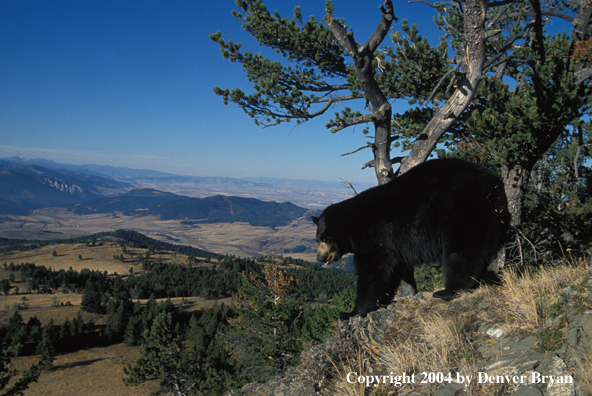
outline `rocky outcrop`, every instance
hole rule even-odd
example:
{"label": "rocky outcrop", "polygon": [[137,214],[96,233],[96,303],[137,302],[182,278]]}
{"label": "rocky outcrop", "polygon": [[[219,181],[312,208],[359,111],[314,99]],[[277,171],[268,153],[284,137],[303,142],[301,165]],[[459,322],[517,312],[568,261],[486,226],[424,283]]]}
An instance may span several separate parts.
{"label": "rocky outcrop", "polygon": [[44,177],[42,180],[42,184],[49,186],[55,189],[60,191],[65,192],[72,194],[84,194],[85,190],[79,186],[74,184],[69,184],[59,179],[48,177]]}
{"label": "rocky outcrop", "polygon": [[[452,303],[441,302],[426,294],[400,300],[388,307],[369,314],[366,318],[354,317],[348,322],[336,326],[336,331],[349,332],[360,348],[357,353],[363,364],[356,366],[341,364],[342,374],[329,373],[330,365],[317,364],[313,371],[305,364],[292,369],[284,378],[276,379],[265,384],[248,384],[241,392],[246,395],[266,395],[285,396],[345,394],[386,395],[390,394],[449,396],[482,394],[528,396],[589,396],[592,389],[592,364],[588,355],[592,348],[592,278],[538,297],[536,304],[542,322],[537,326],[522,326],[519,321],[508,325],[508,307],[496,293],[504,293],[503,288],[486,296],[469,294]],[[393,357],[395,346],[407,345],[418,349],[415,371],[404,372]],[[431,315],[447,325],[452,324],[452,329],[442,329],[441,338],[449,337],[443,333],[450,332],[452,338],[438,343],[438,331],[423,330],[418,327]],[[330,355],[334,337],[312,350],[303,352],[303,360]],[[396,380],[403,375],[413,379],[401,384]],[[430,362],[437,353],[448,354]],[[323,380],[317,373],[323,370],[327,371]],[[351,394],[342,390],[350,385]],[[418,352],[424,347],[424,356]],[[345,378],[348,369],[352,374]],[[333,357],[332,366],[337,366]]]}

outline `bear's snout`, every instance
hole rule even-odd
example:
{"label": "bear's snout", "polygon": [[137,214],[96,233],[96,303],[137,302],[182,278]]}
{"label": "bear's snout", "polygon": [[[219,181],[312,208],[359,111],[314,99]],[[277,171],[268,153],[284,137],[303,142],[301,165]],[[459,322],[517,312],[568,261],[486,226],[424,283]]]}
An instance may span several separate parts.
{"label": "bear's snout", "polygon": [[317,261],[322,262],[326,265],[330,264],[331,262],[339,260],[341,258],[338,252],[325,242],[319,242],[318,246],[317,257]]}

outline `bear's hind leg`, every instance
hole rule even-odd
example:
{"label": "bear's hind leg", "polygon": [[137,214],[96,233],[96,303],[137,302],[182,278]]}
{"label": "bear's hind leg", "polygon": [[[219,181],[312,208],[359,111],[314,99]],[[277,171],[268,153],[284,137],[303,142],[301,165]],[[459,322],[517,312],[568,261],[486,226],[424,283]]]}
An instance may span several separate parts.
{"label": "bear's hind leg", "polygon": [[483,266],[478,263],[471,263],[466,257],[470,255],[459,253],[453,253],[448,255],[446,260],[442,264],[445,281],[445,289],[433,293],[433,297],[440,298],[446,301],[449,301],[456,297],[460,291],[474,288],[482,276],[483,270]]}

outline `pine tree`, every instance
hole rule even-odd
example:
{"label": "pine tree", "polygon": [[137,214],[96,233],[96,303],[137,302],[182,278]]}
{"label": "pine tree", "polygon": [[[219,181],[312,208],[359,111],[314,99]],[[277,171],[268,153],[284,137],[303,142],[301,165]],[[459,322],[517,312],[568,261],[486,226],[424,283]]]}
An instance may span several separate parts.
{"label": "pine tree", "polygon": [[102,293],[100,292],[100,288],[97,287],[91,279],[87,279],[81,302],[81,310],[92,313],[104,313],[104,308],[102,304]]}
{"label": "pine tree", "polygon": [[339,311],[333,309],[326,305],[317,307],[314,311],[314,314],[310,323],[310,334],[314,340],[319,342],[324,340],[331,332],[332,328],[332,324],[336,322],[339,318]]}
{"label": "pine tree", "polygon": [[9,319],[8,323],[7,328],[6,340],[10,340],[10,345],[22,345],[26,342],[27,334],[27,329],[24,323],[20,314],[16,310],[13,315]]}
{"label": "pine tree", "polygon": [[[558,152],[553,149],[557,141],[574,134],[582,124],[582,119],[589,110],[591,91],[586,83],[578,80],[576,72],[577,64],[570,57],[570,40],[563,32],[543,39],[544,64],[541,60],[539,52],[531,46],[516,49],[516,55],[533,61],[525,63],[508,60],[504,74],[487,77],[480,86],[472,113],[461,120],[447,140],[448,151],[454,155],[497,168],[504,180],[513,226],[519,226],[524,218],[522,212],[531,173],[543,158],[557,157]],[[573,158],[583,166],[586,146],[582,140],[580,144],[582,158]],[[517,83],[511,86],[506,83],[510,77]]]}
{"label": "pine tree", "polygon": [[335,306],[337,312],[350,312],[354,309],[355,301],[356,294],[353,288],[349,287],[344,289],[339,293],[333,296],[333,302]]}
{"label": "pine tree", "polygon": [[[227,60],[240,63],[252,85],[251,94],[239,88],[213,88],[225,104],[235,103],[259,124],[269,126],[292,121],[300,123],[319,117],[328,117],[328,110],[339,104],[342,108],[325,126],[334,133],[351,126],[372,125],[375,134],[366,145],[351,153],[370,148],[374,157],[363,166],[374,167],[378,183],[383,184],[427,159],[452,134],[458,149],[470,155],[474,148],[481,154],[499,154],[496,164],[504,180],[514,226],[522,221],[522,205],[530,173],[570,124],[576,127],[587,117],[589,98],[589,82],[592,76],[590,19],[592,15],[592,2],[563,2],[466,0],[430,5],[436,12],[435,23],[443,33],[436,47],[420,35],[418,27],[403,19],[400,30],[391,35],[392,44],[379,48],[396,18],[392,1],[386,0],[380,10],[382,19],[367,42],[356,42],[354,32],[334,16],[335,8],[328,0],[323,22],[312,17],[305,23],[300,7],[294,7],[293,18],[282,18],[278,12],[269,12],[262,0],[237,0],[240,11],[232,11],[242,28],[260,44],[276,51],[273,58],[242,49],[242,45],[222,38],[221,31],[210,35]],[[570,21],[571,32],[549,38],[543,35],[556,19]],[[393,115],[391,108],[396,101],[406,102],[407,110]],[[391,158],[390,152],[393,147],[410,152],[405,156]],[[395,175],[391,165],[400,162],[401,166]],[[368,5],[359,3],[361,12]]]}
{"label": "pine tree", "polygon": [[142,340],[142,334],[144,329],[143,327],[141,318],[137,316],[132,316],[128,322],[125,330],[123,338],[123,342],[127,345],[135,346],[140,344]]}
{"label": "pine tree", "polygon": [[57,342],[61,348],[73,349],[74,345],[73,343],[74,335],[73,326],[71,321],[67,317],[59,328],[59,331],[57,337]]}
{"label": "pine tree", "polygon": [[51,318],[47,325],[43,327],[40,341],[36,349],[36,353],[40,358],[40,364],[43,370],[48,371],[53,369],[53,362],[55,358],[56,331],[53,321]]}
{"label": "pine tree", "polygon": [[0,290],[6,295],[8,295],[9,292],[11,287],[8,279],[4,279],[0,280]]}
{"label": "pine tree", "polygon": [[303,307],[304,299],[297,296],[297,282],[294,277],[287,276],[285,272],[279,270],[277,265],[268,265],[264,268],[262,277],[243,274],[241,287],[235,301],[238,317],[227,320],[232,327],[223,337],[234,361],[243,375],[249,380],[257,381],[276,374],[281,374],[290,366],[298,362],[299,354],[302,349],[302,341],[300,337],[300,328],[303,322]]}
{"label": "pine tree", "polygon": [[148,380],[159,379],[159,388],[156,394],[164,394],[170,392],[180,396],[196,394],[196,388],[202,375],[200,367],[187,360],[187,353],[180,337],[174,335],[172,313],[159,314],[155,319],[151,328],[144,332],[145,343],[140,347],[140,355],[133,366],[128,364],[124,369],[124,383],[129,386],[138,385]]}
{"label": "pine tree", "polygon": [[[38,365],[33,365],[26,371],[20,372],[17,370],[11,370],[12,363],[12,359],[18,356],[20,345],[7,345],[4,341],[0,345],[0,390],[2,395],[13,395],[17,396],[24,395],[24,392],[32,382],[36,382],[42,371]],[[10,388],[8,385],[12,378],[17,377],[20,373],[20,377]]]}

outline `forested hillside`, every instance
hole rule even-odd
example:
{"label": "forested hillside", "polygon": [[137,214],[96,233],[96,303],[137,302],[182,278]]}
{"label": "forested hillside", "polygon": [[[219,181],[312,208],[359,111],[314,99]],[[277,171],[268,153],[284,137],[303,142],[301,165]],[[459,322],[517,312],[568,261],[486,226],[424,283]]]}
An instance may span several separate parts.
{"label": "forested hillside", "polygon": [[[156,342],[180,359],[192,363],[181,366],[204,394],[215,395],[240,387],[243,383],[266,373],[278,373],[294,363],[305,342],[322,339],[329,332],[340,308],[353,302],[354,275],[336,273],[318,265],[289,258],[260,258],[256,260],[226,256],[212,260],[198,261],[190,255],[186,264],[165,264],[148,253],[163,247],[155,248],[150,239],[129,231],[120,231],[99,236],[99,241],[107,236],[120,238],[121,257],[136,256],[134,265],[140,265],[142,271],[123,276],[110,274],[99,270],[55,270],[31,263],[3,263],[1,267],[11,275],[2,281],[2,293],[7,294],[22,293],[24,302],[28,294],[80,293],[82,297],[80,308],[84,311],[100,315],[101,326],[91,321],[85,322],[80,315],[60,323],[41,323],[35,316],[25,322],[21,315],[26,306],[12,314],[6,326],[0,327],[0,342],[11,351],[23,355],[39,355],[41,369],[51,371],[56,354],[68,353],[93,346],[119,343],[141,346],[141,355],[137,363],[126,367],[124,381],[130,385],[138,384],[151,377],[148,367],[158,367],[159,358],[151,355]],[[272,328],[267,323],[255,340],[262,347],[261,356],[249,354],[248,361],[263,362],[265,367],[259,374],[252,372],[253,367],[240,357],[232,354],[233,348],[241,348],[251,331],[245,315],[250,312],[242,307],[245,298],[253,298],[250,294],[273,293],[276,287],[285,291],[284,283],[291,285],[288,293],[272,300],[265,297],[260,301],[259,320],[269,321],[268,314],[274,316]],[[197,296],[207,298],[234,297],[235,303],[232,307],[217,303],[213,308],[190,313],[172,303],[169,298]],[[270,354],[281,360],[286,348],[288,342],[294,355],[282,364],[275,360],[269,361],[266,356]],[[145,254],[131,253],[132,247],[146,247]],[[268,331],[280,332],[282,343],[278,344],[278,336],[269,338]],[[283,323],[290,318],[288,328],[276,321],[279,317]],[[316,308],[307,303],[312,300],[318,301]],[[152,330],[163,333],[155,339]],[[336,308],[327,305],[332,297]],[[161,383],[161,389],[168,389],[166,383]],[[120,255],[114,255],[113,260],[120,260]]]}
{"label": "forested hillside", "polygon": [[289,203],[266,202],[251,198],[217,196],[202,198],[190,198],[179,201],[164,203],[152,208],[150,213],[159,215],[164,220],[178,220],[187,219],[196,220],[206,223],[223,223],[246,222],[254,226],[277,227],[287,225],[293,220],[303,216],[308,210]]}
{"label": "forested hillside", "polygon": [[122,212],[128,215],[157,215],[163,220],[175,220],[194,221],[194,224],[205,223],[222,223],[245,222],[255,226],[274,227],[285,226],[294,220],[303,216],[308,210],[288,202],[284,203],[268,202],[252,198],[219,195],[203,198],[190,198],[151,189],[136,189],[116,197],[97,199],[71,207],[74,213],[84,215],[98,213]]}
{"label": "forested hillside", "polygon": [[102,197],[80,204],[73,206],[72,210],[74,213],[84,215],[96,213],[107,213],[119,211],[125,214],[134,214],[136,210],[150,208],[166,202],[184,199],[185,197],[148,188],[139,188],[115,197]]}

